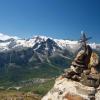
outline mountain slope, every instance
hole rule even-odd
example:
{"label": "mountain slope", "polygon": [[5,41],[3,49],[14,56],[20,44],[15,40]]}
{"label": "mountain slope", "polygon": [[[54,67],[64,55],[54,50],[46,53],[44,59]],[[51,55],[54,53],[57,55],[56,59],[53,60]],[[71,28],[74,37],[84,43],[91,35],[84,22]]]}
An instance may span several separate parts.
{"label": "mountain slope", "polygon": [[[79,45],[77,41],[63,40],[53,39],[48,37],[42,36],[34,36],[33,38],[29,39],[21,39],[13,37],[8,36],[5,40],[1,40],[0,43],[0,84],[11,84],[14,82],[20,82],[20,81],[38,77],[42,78],[49,77],[54,77],[61,74],[65,68],[69,66],[75,54],[78,50],[80,46]],[[96,44],[91,44],[91,46],[93,45],[94,49],[99,49],[99,43],[98,45]],[[3,37],[3,34],[2,35]]]}

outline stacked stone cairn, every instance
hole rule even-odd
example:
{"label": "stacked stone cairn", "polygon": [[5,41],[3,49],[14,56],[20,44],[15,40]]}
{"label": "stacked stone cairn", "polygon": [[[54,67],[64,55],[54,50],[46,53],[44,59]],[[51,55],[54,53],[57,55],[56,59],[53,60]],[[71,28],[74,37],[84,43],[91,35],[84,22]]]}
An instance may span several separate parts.
{"label": "stacked stone cairn", "polygon": [[92,48],[88,45],[87,44],[85,48],[87,49],[79,51],[77,55],[73,61],[69,69],[66,70],[63,76],[64,77],[65,77],[72,80],[77,81],[83,84],[84,85],[97,88],[98,86],[99,88],[100,82],[100,64],[99,57],[96,53],[92,51]]}

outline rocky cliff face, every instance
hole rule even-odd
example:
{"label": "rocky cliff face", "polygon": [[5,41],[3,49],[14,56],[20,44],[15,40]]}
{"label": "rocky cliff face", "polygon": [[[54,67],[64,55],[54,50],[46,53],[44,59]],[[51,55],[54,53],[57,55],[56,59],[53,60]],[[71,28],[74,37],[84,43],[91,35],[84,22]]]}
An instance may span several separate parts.
{"label": "rocky cliff face", "polygon": [[46,94],[47,95],[43,97],[42,100],[100,100],[100,87],[96,88],[87,86],[82,84],[79,82],[74,81],[66,78],[60,77],[56,79],[54,87]]}

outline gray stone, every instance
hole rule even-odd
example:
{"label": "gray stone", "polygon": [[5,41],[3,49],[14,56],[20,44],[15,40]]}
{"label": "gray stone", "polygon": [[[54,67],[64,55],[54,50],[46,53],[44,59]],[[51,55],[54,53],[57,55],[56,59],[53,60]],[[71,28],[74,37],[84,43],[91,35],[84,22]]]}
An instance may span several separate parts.
{"label": "gray stone", "polygon": [[98,74],[97,75],[93,75],[89,74],[91,75],[86,75],[82,73],[80,82],[84,85],[97,88],[99,86],[100,82],[100,78]]}
{"label": "gray stone", "polygon": [[82,72],[86,75],[89,75],[91,71],[88,69],[86,70],[85,70]]}
{"label": "gray stone", "polygon": [[81,77],[77,75],[73,75],[71,79],[75,81],[80,81]]}

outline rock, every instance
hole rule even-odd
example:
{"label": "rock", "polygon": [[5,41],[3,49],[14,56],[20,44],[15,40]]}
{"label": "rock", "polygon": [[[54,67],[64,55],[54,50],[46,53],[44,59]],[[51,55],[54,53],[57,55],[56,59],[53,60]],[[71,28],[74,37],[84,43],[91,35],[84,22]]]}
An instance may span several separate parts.
{"label": "rock", "polygon": [[78,74],[82,73],[83,72],[83,68],[79,68],[81,67],[71,65],[70,68],[71,70]]}
{"label": "rock", "polygon": [[97,74],[98,72],[98,71],[95,67],[91,67],[91,73],[93,74]]}
{"label": "rock", "polygon": [[94,52],[92,52],[90,60],[90,64],[89,62],[90,66],[95,67],[99,64],[99,56]]}
{"label": "rock", "polygon": [[76,60],[75,59],[72,63],[73,66],[76,67],[85,68],[85,66],[83,62]]}
{"label": "rock", "polygon": [[[85,68],[85,64],[83,58],[82,59],[83,56],[83,54],[82,55],[80,53],[80,51],[78,54],[79,56],[76,56],[76,57],[72,63],[72,65],[76,67],[76,66]],[[80,56],[82,56],[82,57],[80,57]]]}
{"label": "rock", "polygon": [[76,60],[82,60],[84,56],[85,51],[84,50],[80,50],[82,51],[79,51],[75,59]]}
{"label": "rock", "polygon": [[80,81],[81,77],[77,75],[73,75],[71,79],[75,81]]}
{"label": "rock", "polygon": [[84,67],[82,68],[86,69],[88,68],[89,61],[90,63],[90,59],[92,52],[92,50],[90,46],[89,45],[85,45],[87,46],[83,49],[86,49],[84,50],[79,51],[76,57],[72,63],[72,65],[80,67]]}
{"label": "rock", "polygon": [[86,52],[85,56],[86,56],[85,58],[85,62],[88,69],[88,64],[90,63],[90,59],[92,52],[92,48],[88,45],[86,45]]}
{"label": "rock", "polygon": [[92,99],[90,98],[95,98],[95,94],[96,90],[94,87],[89,87],[82,84],[78,82],[74,81],[71,80],[66,78],[60,78],[62,77],[58,78],[55,82],[55,83],[54,87],[46,94],[47,95],[43,97],[42,100],[94,100]]}
{"label": "rock", "polygon": [[95,100],[100,100],[100,88],[95,95]]}
{"label": "rock", "polygon": [[89,70],[85,70],[82,72],[86,75],[89,75],[91,71],[88,69]]}
{"label": "rock", "polygon": [[72,64],[75,68],[76,66],[81,67],[85,67],[84,60],[83,60],[85,52],[83,51],[85,50],[81,50],[80,53],[79,51],[73,62],[72,63]]}
{"label": "rock", "polygon": [[83,71],[88,69],[88,65],[90,61],[91,53],[92,55],[92,50],[90,46],[88,44],[85,49],[86,50],[83,50],[79,51],[77,55],[73,61],[72,62],[71,68],[72,66],[75,67],[71,69],[74,69],[75,72],[80,74],[84,72]]}
{"label": "rock", "polygon": [[76,72],[71,69],[66,70],[68,69],[66,69],[65,73],[62,75],[64,78],[68,78],[71,79],[74,74],[75,76]]}
{"label": "rock", "polygon": [[91,74],[87,75],[83,73],[82,73],[80,82],[84,85],[97,88],[99,86],[100,82],[100,75],[98,74]]}

